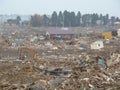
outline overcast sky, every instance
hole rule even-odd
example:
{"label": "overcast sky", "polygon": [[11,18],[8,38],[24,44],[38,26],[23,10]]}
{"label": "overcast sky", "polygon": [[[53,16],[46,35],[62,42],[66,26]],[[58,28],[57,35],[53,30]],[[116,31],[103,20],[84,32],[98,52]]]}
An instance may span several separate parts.
{"label": "overcast sky", "polygon": [[119,16],[120,18],[120,0],[0,0],[0,14],[20,14],[25,15],[34,14],[38,13],[36,14],[50,14],[54,11],[62,11],[66,10],[71,11],[76,11],[74,12],[80,11],[82,14],[87,13],[97,13],[108,14],[106,13],[110,14],[110,16],[114,15],[115,16]]}

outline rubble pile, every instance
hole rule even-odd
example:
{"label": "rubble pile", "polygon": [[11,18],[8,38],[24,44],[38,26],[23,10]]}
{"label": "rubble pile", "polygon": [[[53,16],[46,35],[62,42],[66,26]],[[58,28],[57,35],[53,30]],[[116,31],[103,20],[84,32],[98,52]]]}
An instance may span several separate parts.
{"label": "rubble pile", "polygon": [[91,90],[89,89],[96,90],[119,90],[120,86],[120,65],[119,67],[120,62],[119,62],[114,65],[107,66],[105,67],[100,64],[94,59],[95,60],[83,61],[79,60],[71,61],[65,60],[67,59],[57,61],[56,59],[49,60],[45,60],[41,58],[37,58],[39,59],[19,62],[10,62],[4,63],[6,62],[0,63],[0,69],[1,73],[0,74],[0,89],[3,90],[81,90]]}
{"label": "rubble pile", "polygon": [[35,35],[39,33],[37,33],[30,31],[25,31],[22,35],[20,31],[8,31],[10,32],[1,34],[0,43],[0,90],[120,90],[120,48],[119,46],[120,42],[120,38],[114,39],[112,39],[94,38],[94,36],[83,36],[76,38],[65,40],[60,37],[58,37],[54,39],[45,39],[45,36],[41,34],[39,35]]}

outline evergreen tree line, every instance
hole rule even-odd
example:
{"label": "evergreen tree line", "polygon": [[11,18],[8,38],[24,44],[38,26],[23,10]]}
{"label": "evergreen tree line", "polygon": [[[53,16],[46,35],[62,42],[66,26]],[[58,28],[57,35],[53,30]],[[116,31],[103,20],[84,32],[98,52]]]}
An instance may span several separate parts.
{"label": "evergreen tree line", "polygon": [[104,15],[100,14],[100,15],[96,13],[90,14],[83,14],[82,16],[81,12],[77,12],[77,14],[74,13],[76,12],[70,12],[66,10],[63,12],[60,11],[58,14],[55,10],[52,14],[53,15],[47,16],[49,15],[40,15],[36,14],[32,16],[31,17],[30,22],[32,26],[36,27],[45,26],[60,27],[75,27],[84,26],[88,26],[103,25],[114,25],[114,22],[116,22],[120,21],[120,19],[119,18],[114,16],[110,17],[109,14]]}
{"label": "evergreen tree line", "polygon": [[16,19],[9,19],[8,18],[7,23],[11,25],[12,24],[20,25],[21,17],[19,16],[17,16]]}

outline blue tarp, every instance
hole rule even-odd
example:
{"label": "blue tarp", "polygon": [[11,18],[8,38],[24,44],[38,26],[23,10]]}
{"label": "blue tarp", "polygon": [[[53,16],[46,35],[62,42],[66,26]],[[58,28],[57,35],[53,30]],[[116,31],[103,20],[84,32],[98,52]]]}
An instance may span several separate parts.
{"label": "blue tarp", "polygon": [[106,65],[104,61],[105,60],[99,59],[98,60],[98,64],[104,67],[106,67]]}

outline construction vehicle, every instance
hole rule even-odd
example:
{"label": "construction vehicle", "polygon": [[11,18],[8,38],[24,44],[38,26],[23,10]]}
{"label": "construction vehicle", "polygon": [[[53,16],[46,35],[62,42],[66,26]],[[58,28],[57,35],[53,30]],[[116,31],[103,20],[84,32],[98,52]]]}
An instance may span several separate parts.
{"label": "construction vehicle", "polygon": [[37,54],[35,50],[30,48],[24,47],[23,48],[19,48],[18,50],[19,54],[19,59],[21,60],[30,59],[34,59],[34,58],[36,55]]}

